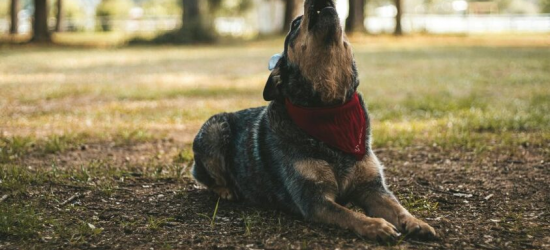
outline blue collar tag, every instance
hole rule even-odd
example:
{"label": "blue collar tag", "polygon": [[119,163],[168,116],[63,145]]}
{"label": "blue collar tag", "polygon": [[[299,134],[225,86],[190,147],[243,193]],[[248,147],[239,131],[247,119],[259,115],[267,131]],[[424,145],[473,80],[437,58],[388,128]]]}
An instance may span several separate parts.
{"label": "blue collar tag", "polygon": [[268,68],[271,72],[275,68],[277,64],[282,57],[280,54],[276,54],[274,55],[273,55],[269,61]]}

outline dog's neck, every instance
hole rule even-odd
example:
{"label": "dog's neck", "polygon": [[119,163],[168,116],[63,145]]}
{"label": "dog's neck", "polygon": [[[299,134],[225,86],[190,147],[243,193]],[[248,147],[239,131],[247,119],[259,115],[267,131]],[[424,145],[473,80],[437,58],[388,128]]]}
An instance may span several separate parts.
{"label": "dog's neck", "polygon": [[295,106],[288,98],[285,102],[285,106],[286,112],[294,124],[310,136],[328,145],[345,153],[355,156],[358,161],[364,158],[366,152],[365,141],[367,134],[367,128],[366,113],[359,95],[355,93],[348,102],[338,106],[317,108]]}
{"label": "dog's neck", "polygon": [[359,84],[355,64],[351,66],[352,74],[345,81],[334,83],[346,87],[340,88],[342,93],[332,98],[326,99],[327,93],[323,90],[316,86],[322,85],[324,83],[313,83],[304,77],[299,68],[294,65],[288,65],[286,77],[281,80],[285,82],[283,89],[283,97],[290,100],[295,105],[305,107],[319,107],[317,108],[326,107],[337,106],[347,102],[353,97]]}

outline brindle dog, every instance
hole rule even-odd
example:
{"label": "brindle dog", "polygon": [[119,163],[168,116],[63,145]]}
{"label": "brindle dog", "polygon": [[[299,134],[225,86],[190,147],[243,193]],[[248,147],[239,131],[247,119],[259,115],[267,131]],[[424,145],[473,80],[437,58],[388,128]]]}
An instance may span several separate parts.
{"label": "brindle dog", "polygon": [[[195,163],[192,172],[195,179],[225,199],[242,199],[255,204],[275,206],[283,210],[301,215],[307,219],[339,226],[371,239],[391,240],[399,236],[399,232],[414,236],[431,238],[436,236],[434,229],[424,222],[411,215],[387,188],[384,179],[382,166],[370,147],[370,125],[366,130],[366,156],[359,162],[351,155],[330,147],[305,133],[293,123],[285,108],[285,98],[296,105],[306,107],[325,107],[343,104],[352,98],[359,83],[351,47],[344,33],[332,0],[305,0],[305,14],[294,21],[285,41],[284,53],[269,77],[264,92],[264,98],[272,102],[266,107],[254,108],[232,113],[224,113],[213,116],[203,126],[194,140]],[[368,216],[344,207],[349,201],[360,206]],[[368,126],[369,120],[366,107],[360,97]]]}

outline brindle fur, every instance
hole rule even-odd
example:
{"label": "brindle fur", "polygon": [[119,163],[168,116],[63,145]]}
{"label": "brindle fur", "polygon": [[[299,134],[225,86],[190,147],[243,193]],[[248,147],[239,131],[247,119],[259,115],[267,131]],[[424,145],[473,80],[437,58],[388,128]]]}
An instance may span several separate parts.
{"label": "brindle fur", "polygon": [[[315,13],[314,5],[335,6],[331,0],[307,0],[305,4],[305,15],[296,19],[286,40],[283,56],[269,77],[263,97],[271,101],[267,107],[254,108],[232,113],[223,113],[210,118],[203,126],[196,137],[193,146],[195,161],[192,172],[195,179],[225,199],[242,199],[254,204],[275,206],[285,211],[301,215],[307,219],[335,225],[351,230],[370,239],[391,239],[398,236],[398,230],[409,235],[436,237],[434,229],[411,215],[387,188],[383,176],[383,167],[370,148],[370,125],[368,113],[361,96],[360,100],[364,110],[367,124],[366,155],[362,161],[357,161],[355,157],[332,148],[306,134],[293,123],[286,111],[283,100],[288,99],[296,105],[310,107],[330,106],[348,101],[354,94],[359,83],[351,49],[338,22],[324,16],[313,29],[309,28],[310,16]],[[362,207],[367,215],[352,211],[344,206],[350,202]],[[334,17],[330,7],[323,15]]]}

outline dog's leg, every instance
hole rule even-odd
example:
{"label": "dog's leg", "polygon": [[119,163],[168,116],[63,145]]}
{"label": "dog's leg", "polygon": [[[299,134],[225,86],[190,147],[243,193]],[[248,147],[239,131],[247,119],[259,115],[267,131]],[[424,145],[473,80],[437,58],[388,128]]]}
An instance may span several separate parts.
{"label": "dog's leg", "polygon": [[396,198],[386,187],[382,171],[382,166],[375,155],[372,152],[356,165],[355,172],[355,193],[354,202],[361,206],[365,210],[368,215],[385,219],[394,225],[407,235],[425,238],[436,238],[436,231],[426,223],[412,216],[399,202]]}
{"label": "dog's leg", "polygon": [[335,225],[345,229],[349,229],[360,235],[373,240],[390,240],[395,239],[398,235],[397,229],[389,222],[381,218],[370,218],[363,214],[351,210],[335,202],[336,193],[338,188],[335,177],[329,164],[324,161],[310,160],[296,163],[294,168],[297,173],[296,180],[289,182],[291,186],[289,187],[292,191],[295,202],[306,219],[328,224]]}
{"label": "dog's leg", "polygon": [[[334,202],[333,200],[319,197],[319,199],[313,204],[314,212],[309,218],[311,220],[323,223],[335,225],[345,229],[350,229],[359,235],[372,240],[395,240],[399,235],[394,225],[382,218],[370,218],[361,213],[355,212]],[[312,199],[316,199],[313,196]]]}
{"label": "dog's leg", "polygon": [[230,142],[231,132],[229,123],[225,114],[219,114],[209,119],[203,126],[196,137],[193,144],[193,149],[195,158],[195,162],[192,170],[192,174],[195,179],[209,189],[218,194],[221,198],[229,200],[236,199],[236,194],[231,190],[228,178],[226,162],[227,152],[227,148]]}

